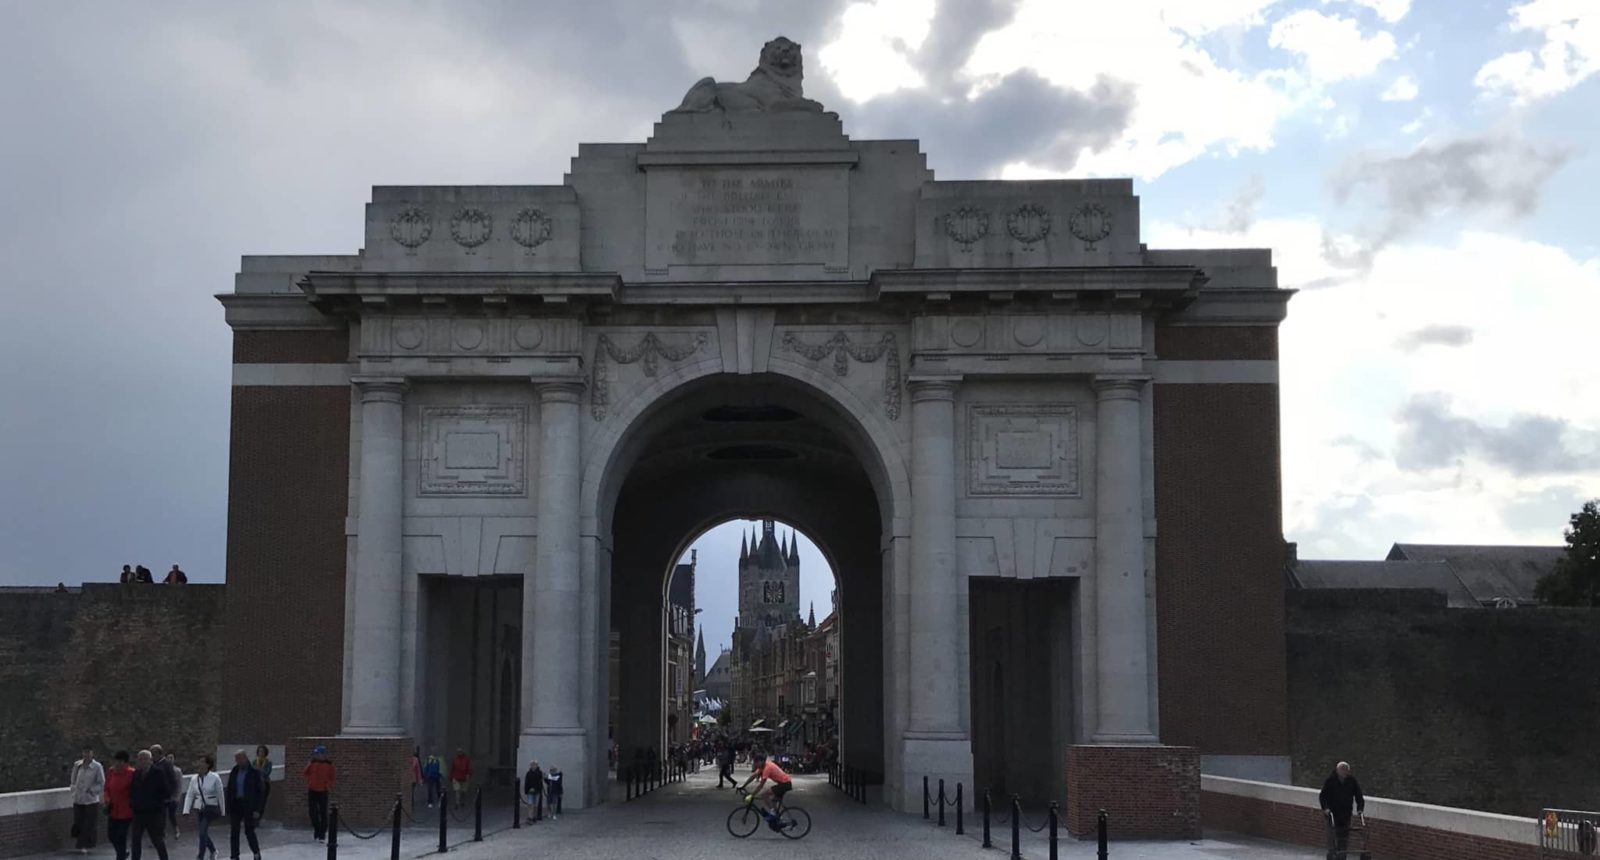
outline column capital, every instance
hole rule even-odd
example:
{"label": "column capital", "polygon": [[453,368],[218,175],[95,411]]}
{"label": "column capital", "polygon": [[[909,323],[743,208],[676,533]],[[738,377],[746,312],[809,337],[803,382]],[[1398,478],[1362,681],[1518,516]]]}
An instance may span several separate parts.
{"label": "column capital", "polygon": [[953,400],[957,388],[962,378],[960,375],[914,375],[907,378],[907,384],[913,402],[943,400]]}
{"label": "column capital", "polygon": [[350,381],[360,391],[363,402],[382,402],[386,401],[399,402],[408,386],[406,379],[402,377],[378,376],[353,376]]}
{"label": "column capital", "polygon": [[1119,400],[1137,400],[1141,398],[1145,385],[1153,378],[1148,375],[1105,374],[1095,376],[1091,383],[1100,401]]}
{"label": "column capital", "polygon": [[531,381],[539,395],[541,403],[579,402],[585,385],[583,379],[566,377],[558,378],[535,376]]}

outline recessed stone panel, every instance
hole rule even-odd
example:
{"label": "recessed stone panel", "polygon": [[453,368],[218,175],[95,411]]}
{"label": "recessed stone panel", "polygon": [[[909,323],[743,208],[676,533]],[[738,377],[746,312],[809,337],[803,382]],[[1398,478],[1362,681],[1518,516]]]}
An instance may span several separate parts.
{"label": "recessed stone panel", "polygon": [[1080,492],[1076,407],[1068,404],[975,404],[968,407],[969,496],[1079,496]]}
{"label": "recessed stone panel", "polygon": [[528,407],[516,405],[464,405],[423,407],[421,413],[419,468],[419,495],[485,497],[526,495],[524,434],[528,419]]}

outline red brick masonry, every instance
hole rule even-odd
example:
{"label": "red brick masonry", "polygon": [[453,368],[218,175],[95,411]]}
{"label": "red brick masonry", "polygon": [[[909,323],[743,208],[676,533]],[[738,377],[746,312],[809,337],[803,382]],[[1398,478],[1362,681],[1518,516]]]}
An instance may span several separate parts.
{"label": "red brick masonry", "polygon": [[1194,747],[1073,745],[1068,749],[1066,822],[1069,833],[1079,838],[1091,838],[1096,834],[1098,811],[1105,808],[1108,815],[1108,834],[1111,839],[1195,839],[1201,837],[1200,782],[1200,753]]}
{"label": "red brick masonry", "polygon": [[[325,745],[337,771],[331,800],[339,805],[341,819],[354,827],[368,828],[388,825],[391,821],[393,804],[397,794],[409,804],[410,761],[415,745],[410,737],[375,738],[324,737],[302,737],[290,739],[286,745],[287,789],[302,799],[307,789],[302,775],[315,745]],[[297,821],[292,816],[287,823],[305,825],[310,823],[303,816]]]}
{"label": "red brick masonry", "polygon": [[[10,815],[0,814],[0,858],[52,852],[65,849],[71,844],[70,833],[73,811],[70,805],[64,808]],[[103,812],[99,817],[96,844],[100,846],[107,844],[106,821]]]}
{"label": "red brick masonry", "polygon": [[[1537,820],[1371,798],[1366,807],[1372,857],[1411,860],[1539,860]],[[1326,828],[1315,790],[1206,777],[1201,797],[1201,813],[1205,827],[1280,841],[1323,847],[1326,843]]]}

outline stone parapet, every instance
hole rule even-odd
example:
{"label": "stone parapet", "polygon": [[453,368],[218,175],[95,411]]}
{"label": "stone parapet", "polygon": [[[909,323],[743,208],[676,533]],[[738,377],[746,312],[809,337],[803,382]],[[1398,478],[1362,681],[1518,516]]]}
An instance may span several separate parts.
{"label": "stone parapet", "polygon": [[1098,812],[1103,808],[1108,814],[1108,836],[1114,840],[1145,839],[1196,839],[1201,837],[1200,786],[1200,754],[1197,748],[1155,745],[1074,745],[1068,749],[1066,820],[1067,831],[1079,838],[1093,838],[1096,833]]}

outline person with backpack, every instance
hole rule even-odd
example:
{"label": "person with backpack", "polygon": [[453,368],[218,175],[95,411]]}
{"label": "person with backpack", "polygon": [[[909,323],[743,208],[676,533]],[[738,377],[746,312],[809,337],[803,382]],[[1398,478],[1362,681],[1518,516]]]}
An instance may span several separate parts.
{"label": "person with backpack", "polygon": [[428,808],[432,808],[442,795],[443,764],[440,758],[435,752],[427,758],[422,767],[422,775],[426,790]]}
{"label": "person with backpack", "polygon": [[563,784],[563,776],[559,768],[552,767],[545,777],[546,797],[552,821],[558,818],[562,808]]}

